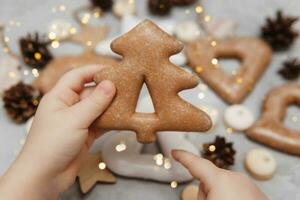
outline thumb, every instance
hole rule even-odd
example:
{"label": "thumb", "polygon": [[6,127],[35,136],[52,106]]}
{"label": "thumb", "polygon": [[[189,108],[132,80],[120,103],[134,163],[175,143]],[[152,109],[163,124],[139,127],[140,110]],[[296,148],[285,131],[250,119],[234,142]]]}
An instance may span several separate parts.
{"label": "thumb", "polygon": [[76,116],[77,120],[75,118],[77,125],[78,125],[83,128],[88,128],[96,118],[98,118],[105,110],[112,100],[115,94],[116,90],[114,85],[111,81],[105,80],[104,81],[100,82],[91,93],[91,94],[77,103],[71,107],[70,108],[71,112],[70,110],[72,116]]}
{"label": "thumb", "polygon": [[199,157],[191,153],[185,151],[179,150],[173,150],[172,152],[173,158],[179,162],[185,167],[188,169],[192,176],[201,181],[201,183],[205,185],[205,190],[208,191],[213,187],[214,183],[217,179],[218,175],[220,171],[214,164],[207,160]]}

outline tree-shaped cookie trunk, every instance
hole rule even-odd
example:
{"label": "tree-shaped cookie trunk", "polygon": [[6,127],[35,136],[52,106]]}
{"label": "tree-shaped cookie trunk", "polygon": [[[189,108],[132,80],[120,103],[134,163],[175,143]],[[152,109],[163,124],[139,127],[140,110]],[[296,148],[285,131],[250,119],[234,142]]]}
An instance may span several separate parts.
{"label": "tree-shaped cookie trunk", "polygon": [[[154,142],[156,138],[155,132],[160,131],[206,131],[210,129],[211,125],[211,120],[206,114],[197,108],[180,98],[178,94],[179,91],[195,87],[198,83],[198,77],[183,70],[169,61],[170,56],[180,52],[184,46],[174,38],[161,30],[158,26],[146,19],[129,32],[115,40],[111,45],[113,51],[123,56],[123,58],[117,65],[106,68],[94,76],[97,83],[103,80],[111,80],[115,85],[117,89],[117,93],[115,98],[112,103],[106,111],[94,124],[94,128],[98,129],[113,130],[132,130],[136,132],[138,141],[144,143]],[[155,109],[155,113],[136,113],[136,106],[143,83],[147,85]]]}

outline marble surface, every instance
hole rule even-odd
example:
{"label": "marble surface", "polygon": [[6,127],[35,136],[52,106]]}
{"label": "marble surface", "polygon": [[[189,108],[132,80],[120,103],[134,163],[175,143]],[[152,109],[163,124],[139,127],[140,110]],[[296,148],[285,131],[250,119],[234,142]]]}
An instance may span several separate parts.
{"label": "marble surface", "polygon": [[[255,181],[259,186],[271,199],[282,200],[300,199],[300,161],[299,157],[286,154],[279,152],[249,140],[243,133],[227,133],[222,118],[214,129],[208,134],[189,134],[195,145],[200,147],[202,142],[211,141],[217,135],[224,135],[229,141],[233,141],[237,152],[234,170],[246,173],[243,166],[243,162],[246,152],[255,147],[266,148],[273,153],[277,161],[278,168],[274,178],[268,181]],[[87,1],[73,0],[54,0],[50,1],[30,0],[0,0],[0,20],[8,27],[6,34],[10,39],[10,45],[15,52],[19,53],[17,42],[18,38],[29,32],[38,31],[44,33],[49,22],[55,19],[64,19],[70,21],[74,26],[78,27],[71,14],[73,10],[88,3]],[[278,8],[292,15],[299,15],[300,1],[294,0],[251,0],[246,1],[234,0],[202,0],[203,4],[208,14],[215,18],[227,18],[236,20],[238,24],[237,35],[248,36],[255,36],[259,34],[259,29],[267,15],[273,15]],[[62,195],[62,199],[76,200],[117,199],[142,199],[146,200],[157,199],[180,199],[180,193],[185,185],[179,185],[176,189],[172,189],[169,184],[118,177],[118,182],[114,185],[99,184],[87,195],[81,194],[77,183]],[[277,71],[284,59],[294,56],[300,56],[300,43],[299,39],[289,51],[274,54],[272,61],[268,69],[256,86],[254,90],[243,103],[253,111],[257,119],[259,115],[263,98],[267,92],[273,87],[283,84],[285,81],[278,76]],[[9,121],[1,105],[0,118],[0,174],[4,173],[14,159],[24,140],[25,134],[25,125],[17,125]],[[198,87],[191,90],[187,90],[180,93],[183,98],[196,105],[207,104],[214,106],[219,110],[221,118],[227,105],[216,95],[211,90],[203,91]],[[96,24],[105,23],[111,25],[110,36],[117,36],[120,31],[119,20],[110,14],[107,14],[104,19],[92,21]],[[195,19],[194,13],[188,7],[173,9],[171,17],[178,20]],[[59,48],[51,50],[57,56],[68,54],[78,54],[82,51],[80,47],[66,43]],[[300,130],[300,122],[292,122],[291,118],[295,116],[300,120],[299,108],[291,106],[288,110],[285,122],[287,126]],[[149,16],[144,0],[136,0],[138,9],[138,16],[144,17]],[[153,144],[145,146],[145,152],[157,152],[157,147]],[[234,61],[224,61],[222,65],[227,71]],[[67,9],[63,12],[59,11],[59,7],[63,3]],[[204,98],[198,99],[199,92],[204,92]],[[29,81],[33,78],[26,75],[25,80]],[[98,141],[94,150],[102,144]],[[300,30],[300,22],[295,26]],[[151,17],[155,20],[161,20],[161,18]],[[16,26],[16,22],[20,22],[20,26]],[[54,14],[53,8],[58,9]]]}

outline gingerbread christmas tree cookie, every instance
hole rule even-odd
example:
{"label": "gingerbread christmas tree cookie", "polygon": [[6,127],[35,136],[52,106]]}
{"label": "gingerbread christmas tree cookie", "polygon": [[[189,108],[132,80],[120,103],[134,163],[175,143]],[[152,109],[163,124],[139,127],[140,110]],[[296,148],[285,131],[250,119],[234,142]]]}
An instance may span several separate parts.
{"label": "gingerbread christmas tree cookie", "polygon": [[[210,129],[211,125],[211,120],[206,114],[197,108],[180,98],[178,92],[182,90],[195,87],[198,82],[197,76],[189,73],[181,69],[169,61],[170,56],[178,53],[183,49],[183,45],[174,38],[163,31],[156,25],[149,20],[145,20],[139,24],[133,29],[127,33],[113,41],[111,47],[114,52],[121,55],[123,58],[118,64],[107,68],[95,75],[95,81],[99,82],[107,79],[113,81],[117,89],[116,95],[111,105],[106,111],[94,124],[94,128],[98,129],[113,130],[134,130],[137,134],[137,138],[139,142],[147,143],[155,141],[156,137],[155,132],[160,131],[206,131]],[[155,113],[136,113],[136,106],[143,83],[147,85],[154,107]]]}

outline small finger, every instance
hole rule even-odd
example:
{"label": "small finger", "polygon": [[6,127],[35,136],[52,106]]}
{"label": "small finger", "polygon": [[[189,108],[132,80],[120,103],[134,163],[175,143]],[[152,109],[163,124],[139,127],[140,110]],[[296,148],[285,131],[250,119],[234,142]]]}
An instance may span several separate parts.
{"label": "small finger", "polygon": [[68,72],[64,75],[62,77],[54,87],[53,89],[53,93],[61,94],[62,93],[66,90],[71,90],[77,93],[81,92],[84,88],[84,84],[88,83],[93,81],[94,74],[102,70],[106,66],[94,65],[89,65],[87,66],[86,66],[74,69]]}
{"label": "small finger", "polygon": [[207,160],[199,157],[191,153],[185,151],[179,150],[173,150],[172,152],[173,158],[179,162],[185,167],[188,169],[192,176],[200,180],[206,187],[208,190],[212,186],[217,177],[218,171],[218,169],[214,164]]}
{"label": "small finger", "polygon": [[112,82],[107,80],[104,80],[97,85],[91,94],[82,100],[71,107],[70,106],[70,111],[71,115],[76,116],[78,117],[75,119],[77,124],[82,128],[88,128],[92,122],[102,114],[112,100],[114,96],[116,90]]}

